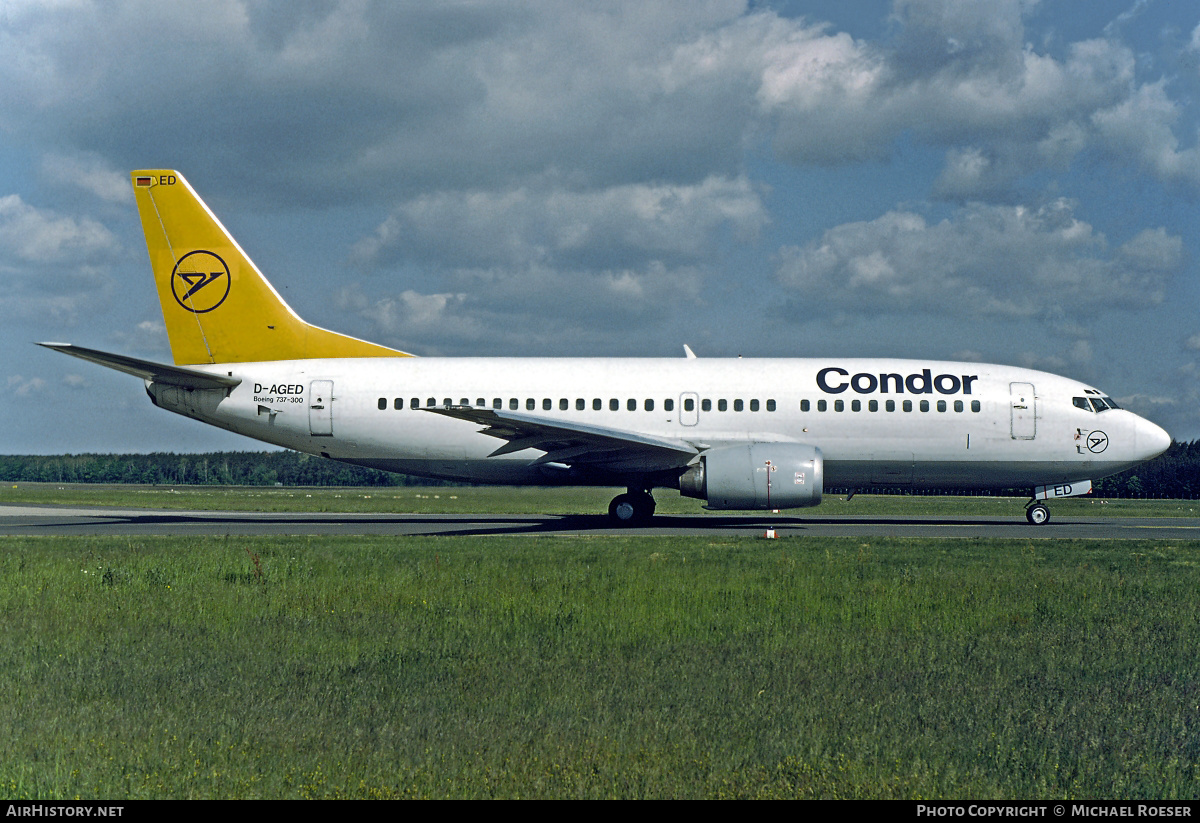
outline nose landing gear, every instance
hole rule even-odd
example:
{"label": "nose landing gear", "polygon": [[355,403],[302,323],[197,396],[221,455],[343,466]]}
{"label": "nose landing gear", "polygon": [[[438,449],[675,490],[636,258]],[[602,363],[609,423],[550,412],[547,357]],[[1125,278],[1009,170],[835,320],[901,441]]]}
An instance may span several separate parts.
{"label": "nose landing gear", "polygon": [[1042,525],[1048,522],[1050,518],[1050,513],[1048,507],[1041,503],[1032,500],[1026,507],[1026,517],[1028,522],[1033,525]]}

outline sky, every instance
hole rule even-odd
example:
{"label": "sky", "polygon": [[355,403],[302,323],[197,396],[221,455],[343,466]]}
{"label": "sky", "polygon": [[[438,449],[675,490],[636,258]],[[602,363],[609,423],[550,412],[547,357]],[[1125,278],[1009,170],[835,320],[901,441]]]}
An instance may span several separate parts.
{"label": "sky", "polygon": [[244,450],[265,446],[153,408],[139,381],[32,345],[59,340],[169,363],[170,355],[127,172],[142,168],[179,169],[294,309],[309,322],[424,356],[682,356],[685,342],[701,357],[896,357],[1000,363],[1041,369],[1089,382],[1184,440],[1200,438],[1200,6],[1166,0],[1022,0],[510,2],[366,2],[362,0],[219,0],[185,4],[141,0],[0,0],[0,387],[0,454]]}

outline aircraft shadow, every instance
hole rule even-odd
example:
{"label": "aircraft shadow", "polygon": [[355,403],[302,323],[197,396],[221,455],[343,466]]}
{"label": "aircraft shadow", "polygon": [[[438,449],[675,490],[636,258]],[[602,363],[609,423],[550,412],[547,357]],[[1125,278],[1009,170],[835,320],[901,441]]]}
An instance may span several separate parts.
{"label": "aircraft shadow", "polygon": [[[926,517],[847,516],[827,517],[736,515],[732,516],[656,515],[649,525],[637,527],[613,527],[605,514],[533,515],[354,515],[291,513],[250,514],[214,512],[210,515],[158,513],[109,515],[99,511],[84,517],[46,518],[20,524],[21,529],[96,532],[97,527],[111,527],[114,534],[131,529],[136,533],[224,535],[317,534],[337,535],[454,536],[593,534],[632,536],[675,536],[695,534],[762,532],[770,528],[795,534],[818,528],[844,527],[850,529],[957,527],[1029,527],[1018,518],[976,517]],[[1039,535],[1067,521],[1054,520],[1038,529]]]}

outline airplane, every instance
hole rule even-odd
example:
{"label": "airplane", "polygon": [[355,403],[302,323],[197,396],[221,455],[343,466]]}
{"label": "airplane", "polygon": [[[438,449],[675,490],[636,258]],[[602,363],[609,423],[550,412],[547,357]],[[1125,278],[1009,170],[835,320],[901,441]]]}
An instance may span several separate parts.
{"label": "airplane", "polygon": [[596,358],[421,357],[311,325],[292,310],[177,170],[138,170],[130,174],[174,363],[164,364],[64,343],[38,344],[142,379],[155,406],[264,442],[333,460],[416,476],[489,484],[625,486],[608,507],[613,525],[647,524],[656,509],[652,489],[675,489],[715,510],[784,510],[818,505],[826,488],[1033,490],[1025,512],[1029,524],[1045,524],[1051,516],[1045,501],[1090,493],[1093,480],[1124,470],[1163,453],[1172,441],[1166,432],[1089,385],[1041,371],[1000,365],[908,359],[826,358],[793,359],[699,358],[686,345],[680,358]]}

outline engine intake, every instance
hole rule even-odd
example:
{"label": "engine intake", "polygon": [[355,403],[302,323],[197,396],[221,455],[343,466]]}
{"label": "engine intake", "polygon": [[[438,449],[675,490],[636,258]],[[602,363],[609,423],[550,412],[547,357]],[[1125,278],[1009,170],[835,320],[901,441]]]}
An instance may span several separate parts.
{"label": "engine intake", "polygon": [[744,445],[721,447],[709,450],[680,477],[680,493],[685,496],[706,500],[709,508],[727,510],[778,509],[816,506],[821,502],[823,486],[823,458],[819,448],[803,444],[785,443],[752,443]]}

